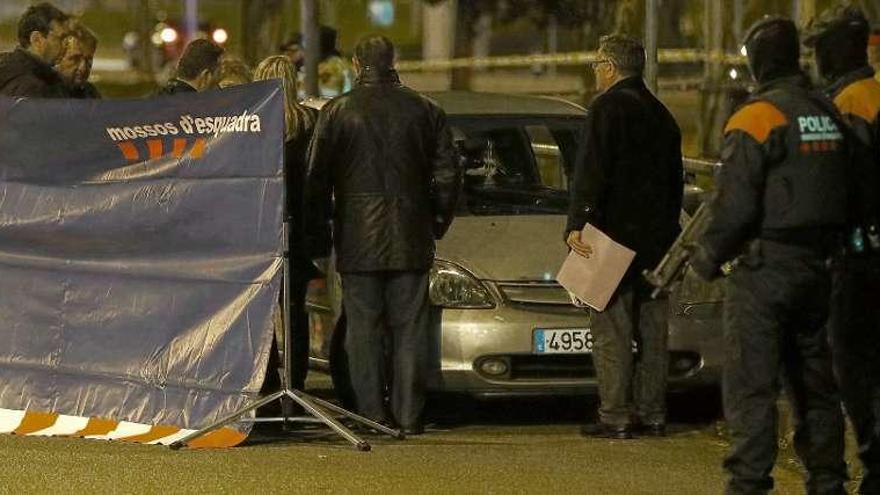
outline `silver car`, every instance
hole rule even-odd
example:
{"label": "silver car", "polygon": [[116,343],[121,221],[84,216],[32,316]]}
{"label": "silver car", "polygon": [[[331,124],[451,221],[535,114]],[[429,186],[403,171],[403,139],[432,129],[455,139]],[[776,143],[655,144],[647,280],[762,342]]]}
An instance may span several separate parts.
{"label": "silver car", "polygon": [[[431,390],[461,392],[480,397],[585,393],[595,389],[596,379],[591,356],[592,341],[589,313],[572,305],[569,295],[554,279],[568,251],[563,239],[568,201],[567,184],[579,145],[578,132],[584,121],[585,109],[569,102],[552,98],[454,92],[427,95],[446,111],[465,173],[465,185],[456,217],[446,237],[437,243],[437,254],[430,280],[430,295],[433,306]],[[689,275],[672,295],[669,342],[671,388],[717,384],[720,365],[720,292]],[[343,345],[345,316],[341,304],[341,286],[331,258],[324,268],[328,278],[311,283],[308,296],[312,367],[331,371],[337,391],[345,395],[349,384]],[[691,186],[686,191],[686,210],[695,207],[699,190]]]}

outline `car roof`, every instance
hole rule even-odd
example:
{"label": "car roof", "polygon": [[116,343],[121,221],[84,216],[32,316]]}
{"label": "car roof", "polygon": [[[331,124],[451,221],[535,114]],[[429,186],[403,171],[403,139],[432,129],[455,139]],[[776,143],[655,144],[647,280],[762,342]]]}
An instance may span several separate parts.
{"label": "car roof", "polygon": [[485,115],[497,115],[577,117],[583,117],[586,111],[583,107],[567,100],[552,97],[459,91],[447,91],[443,92],[428,92],[423,94],[432,100],[450,116]]}
{"label": "car roof", "polygon": [[[569,101],[559,98],[550,97],[461,91],[447,91],[443,92],[428,92],[422,94],[437,104],[450,116],[474,116],[478,115],[507,116],[582,117],[585,115],[586,110],[581,106]],[[313,108],[319,109],[330,99],[322,98],[310,98],[302,103]]]}

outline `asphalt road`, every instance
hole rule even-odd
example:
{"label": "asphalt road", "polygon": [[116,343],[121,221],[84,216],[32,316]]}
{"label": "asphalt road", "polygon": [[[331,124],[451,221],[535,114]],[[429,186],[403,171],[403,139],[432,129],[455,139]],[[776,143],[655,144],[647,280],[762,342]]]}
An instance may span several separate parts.
{"label": "asphalt road", "polygon": [[[727,446],[716,430],[714,398],[702,394],[671,399],[672,433],[667,438],[620,441],[581,438],[577,426],[595,404],[583,398],[478,402],[466,398],[447,396],[433,398],[429,405],[431,423],[426,435],[399,441],[375,435],[364,436],[373,444],[373,452],[358,452],[319,427],[307,426],[286,434],[275,426],[262,426],[245,445],[228,450],[172,451],[163,447],[54,438],[24,438],[0,434],[0,493],[254,493],[493,493],[700,494],[720,493],[725,479],[719,463]],[[802,493],[800,472],[793,463],[783,462],[776,472],[779,494]],[[312,380],[319,394],[326,393],[324,380]]]}

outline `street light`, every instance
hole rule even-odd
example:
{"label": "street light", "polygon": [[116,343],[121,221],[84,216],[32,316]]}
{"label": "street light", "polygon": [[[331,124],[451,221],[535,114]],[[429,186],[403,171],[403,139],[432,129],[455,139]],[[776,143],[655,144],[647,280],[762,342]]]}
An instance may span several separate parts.
{"label": "street light", "polygon": [[178,31],[171,27],[166,27],[161,30],[160,34],[160,38],[162,42],[170,44],[175,42],[178,38]]}
{"label": "street light", "polygon": [[224,28],[219,28],[214,30],[212,34],[212,38],[214,42],[221,45],[225,43],[228,39],[228,33]]}

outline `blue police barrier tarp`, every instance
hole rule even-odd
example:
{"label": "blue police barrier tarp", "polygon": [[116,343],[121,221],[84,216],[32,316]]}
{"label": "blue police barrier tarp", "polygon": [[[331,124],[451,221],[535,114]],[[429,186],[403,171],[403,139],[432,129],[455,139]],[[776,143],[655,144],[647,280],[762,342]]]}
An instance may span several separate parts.
{"label": "blue police barrier tarp", "polygon": [[[283,97],[278,82],[265,82],[213,92],[138,100],[110,101],[0,99],[0,432],[143,439],[155,442],[204,425],[243,406],[257,395],[266,370],[281,277],[283,198]],[[247,430],[226,431],[226,445],[242,440]]]}

